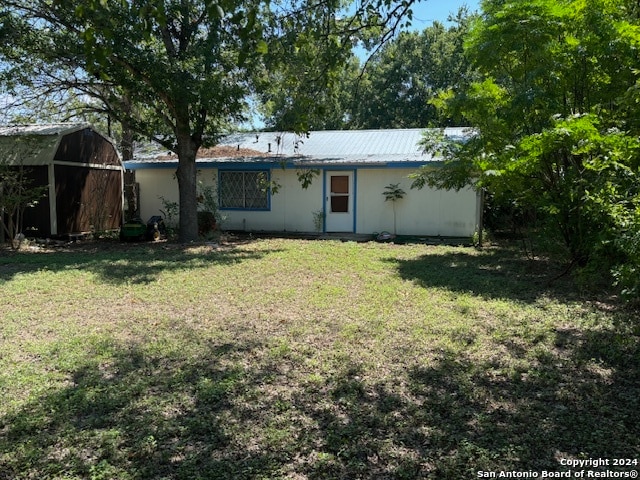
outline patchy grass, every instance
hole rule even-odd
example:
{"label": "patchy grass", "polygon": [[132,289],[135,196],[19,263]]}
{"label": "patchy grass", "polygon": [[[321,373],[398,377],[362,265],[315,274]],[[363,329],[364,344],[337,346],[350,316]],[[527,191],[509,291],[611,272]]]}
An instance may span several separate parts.
{"label": "patchy grass", "polygon": [[148,244],[103,248],[99,245],[59,252],[5,253],[0,259],[0,290],[3,301],[0,340],[0,479],[58,478],[63,479],[176,479],[477,478],[477,471],[567,471],[560,458],[640,458],[640,426],[639,328],[636,315],[606,300],[579,296],[567,280],[546,284],[561,268],[543,261],[532,265],[508,248],[474,249],[410,245],[269,239],[224,245],[219,248]]}

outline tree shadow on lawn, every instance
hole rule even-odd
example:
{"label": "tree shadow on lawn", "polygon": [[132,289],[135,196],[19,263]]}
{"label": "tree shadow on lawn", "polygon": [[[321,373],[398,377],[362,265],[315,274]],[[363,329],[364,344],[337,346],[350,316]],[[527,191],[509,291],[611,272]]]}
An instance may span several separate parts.
{"label": "tree shadow on lawn", "polygon": [[534,302],[542,295],[567,300],[579,300],[579,293],[570,275],[564,275],[566,267],[548,258],[532,260],[526,259],[516,248],[500,247],[478,251],[462,248],[444,253],[429,253],[414,259],[404,259],[390,258],[386,260],[395,265],[401,278],[413,281],[425,288],[444,288],[457,292],[470,293],[490,299],[506,298],[526,303]]}
{"label": "tree shadow on lawn", "polygon": [[[618,333],[604,332],[563,341],[563,346],[553,355],[543,356],[527,369],[512,371],[499,361],[483,362],[445,351],[433,365],[411,367],[405,378],[369,385],[362,380],[364,374],[356,364],[349,365],[330,382],[329,401],[306,393],[298,408],[316,420],[320,442],[315,447],[322,452],[304,472],[312,479],[336,478],[451,479],[478,478],[478,472],[523,471],[542,471],[565,472],[571,468],[560,464],[561,458],[638,458],[640,454],[640,426],[636,420],[640,405],[639,353],[638,337],[621,342]],[[628,471],[637,467],[609,467],[589,469]]]}
{"label": "tree shadow on lawn", "polygon": [[146,354],[135,346],[128,348],[111,344],[113,355],[110,361],[85,364],[71,373],[72,379],[67,387],[40,396],[16,411],[0,419],[0,479],[37,478],[101,478],[126,479],[177,478],[186,479],[209,478],[252,478],[248,473],[267,475],[278,461],[275,452],[252,452],[250,448],[233,445],[229,431],[235,429],[228,422],[252,421],[259,413],[252,412],[250,407],[232,405],[246,390],[270,373],[257,368],[246,370],[236,361],[256,347],[251,345],[225,344],[212,346],[203,357],[189,358],[178,354],[159,356]]}
{"label": "tree shadow on lawn", "polygon": [[212,265],[229,265],[263,257],[278,250],[254,250],[245,248],[244,243],[227,245],[217,248],[204,245],[187,246],[163,243],[149,243],[138,245],[126,245],[122,248],[86,249],[40,253],[17,253],[7,257],[5,262],[0,259],[0,284],[10,280],[16,275],[44,270],[56,271],[75,270],[86,270],[97,274],[101,282],[112,284],[149,284],[156,280],[161,272],[189,269],[207,268]]}
{"label": "tree shadow on lawn", "polygon": [[640,454],[640,427],[637,421],[640,393],[638,337],[611,331],[591,332],[563,331],[558,334],[555,350],[542,354],[525,369],[512,369],[508,360],[497,359],[480,362],[468,356],[446,351],[426,366],[408,360],[406,374],[393,378],[381,376],[355,359],[338,361],[328,373],[310,378],[299,356],[275,355],[266,338],[263,343],[241,342],[218,344],[210,342],[194,357],[178,351],[156,355],[134,345],[107,344],[111,356],[88,362],[71,371],[69,384],[51,392],[44,392],[0,419],[0,480],[27,478],[210,479],[303,478],[448,479],[477,478],[477,471],[530,470],[567,471],[558,458],[638,458]]}

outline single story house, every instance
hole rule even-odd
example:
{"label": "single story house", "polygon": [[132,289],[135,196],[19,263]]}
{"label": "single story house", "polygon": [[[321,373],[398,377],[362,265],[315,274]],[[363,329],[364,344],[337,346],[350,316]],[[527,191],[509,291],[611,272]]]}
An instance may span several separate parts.
{"label": "single story house", "polygon": [[[224,220],[222,227],[227,230],[297,232],[346,232],[362,234],[396,230],[397,235],[444,236],[471,236],[478,227],[480,198],[472,188],[455,191],[410,188],[412,181],[408,176],[423,165],[438,165],[441,160],[423,152],[419,145],[424,129],[395,129],[355,131],[315,131],[302,135],[274,132],[241,133],[225,136],[216,147],[200,150],[197,160],[199,181],[216,188],[219,208]],[[178,160],[176,155],[150,146],[135,151],[133,161],[125,162],[125,167],[135,173],[135,180],[139,186],[140,214],[143,219],[159,214],[165,202],[178,202],[178,188],[175,176]],[[407,193],[395,203],[395,219],[393,202],[385,201],[384,190],[390,184],[397,184]],[[463,139],[469,134],[465,128],[447,128],[444,135]],[[305,174],[313,179],[308,186],[301,179]],[[269,189],[268,185],[277,185],[278,189]]]}
{"label": "single story house", "polygon": [[30,186],[44,186],[45,194],[34,207],[24,209],[23,234],[36,237],[63,236],[97,230],[117,229],[122,225],[124,168],[117,149],[113,142],[87,124],[43,124],[0,127],[0,163],[13,168],[23,168]]}

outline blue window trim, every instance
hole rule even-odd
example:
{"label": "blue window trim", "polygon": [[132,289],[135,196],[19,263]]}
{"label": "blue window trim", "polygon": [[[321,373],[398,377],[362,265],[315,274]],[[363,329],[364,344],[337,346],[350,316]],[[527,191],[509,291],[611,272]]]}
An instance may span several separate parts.
{"label": "blue window trim", "polygon": [[256,166],[247,168],[246,167],[240,168],[234,168],[230,166],[227,168],[218,168],[217,172],[218,192],[218,204],[221,211],[271,211],[271,192],[270,188],[266,191],[267,199],[267,207],[263,208],[251,208],[229,207],[222,207],[221,197],[220,199],[221,191],[220,185],[221,183],[221,173],[235,172],[242,173],[252,172],[250,173],[262,172],[267,175],[267,181],[271,182],[271,170]]}

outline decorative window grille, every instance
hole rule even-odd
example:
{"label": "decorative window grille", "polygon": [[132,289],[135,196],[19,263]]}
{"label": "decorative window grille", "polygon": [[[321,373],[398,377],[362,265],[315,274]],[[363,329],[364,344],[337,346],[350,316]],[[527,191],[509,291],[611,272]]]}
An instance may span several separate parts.
{"label": "decorative window grille", "polygon": [[219,178],[220,207],[231,209],[268,209],[269,206],[268,171],[220,171]]}

